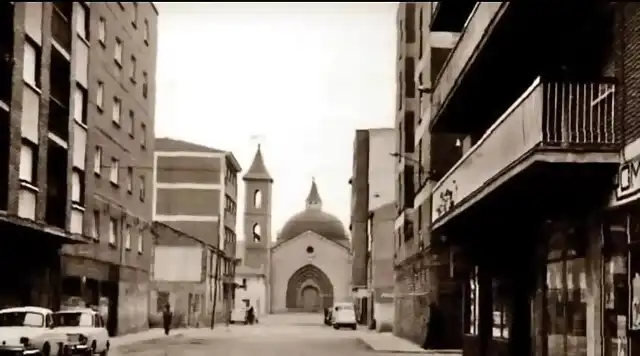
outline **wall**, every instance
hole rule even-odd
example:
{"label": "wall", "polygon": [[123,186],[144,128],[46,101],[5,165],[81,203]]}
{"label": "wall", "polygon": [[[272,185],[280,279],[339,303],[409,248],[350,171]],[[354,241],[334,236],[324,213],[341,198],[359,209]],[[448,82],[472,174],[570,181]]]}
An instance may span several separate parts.
{"label": "wall", "polygon": [[[162,309],[164,300],[158,297],[158,293],[169,293],[169,300],[174,316],[172,321],[173,327],[194,326],[201,325],[199,326],[209,325],[210,321],[210,315],[204,307],[205,301],[207,295],[207,286],[203,283],[152,281],[149,295],[149,323],[150,327],[158,327],[162,325]],[[198,306],[194,306],[193,300],[191,306],[193,314],[189,318],[189,294],[193,296],[198,295],[200,301]]]}
{"label": "wall", "polygon": [[[271,303],[271,312],[276,313],[286,311],[286,298],[287,286],[289,279],[299,268],[308,264],[313,264],[325,273],[332,283],[335,302],[350,300],[350,290],[351,280],[345,272],[350,270],[351,265],[349,252],[347,248],[309,231],[297,237],[283,242],[273,248],[270,275],[272,296]],[[314,247],[314,256],[311,260],[306,252],[307,246]]]}
{"label": "wall", "polygon": [[[204,270],[203,261],[205,261],[205,252],[202,246],[155,246],[154,267],[153,271],[155,280],[160,281],[179,282],[198,282],[202,280],[204,275]],[[175,268],[179,265],[179,268]]]}
{"label": "wall", "polygon": [[372,211],[387,203],[395,201],[395,185],[393,181],[395,165],[395,158],[390,155],[394,152],[396,142],[395,131],[391,128],[385,128],[381,129],[369,129],[368,176],[368,210]]}
{"label": "wall", "polygon": [[393,290],[395,281],[393,267],[393,242],[395,211],[395,205],[391,202],[373,211],[372,224],[372,276],[372,284],[374,299],[374,317],[376,320],[376,326],[378,330],[387,330],[391,329],[394,321]]}
{"label": "wall", "polygon": [[239,308],[245,305],[243,300],[247,299],[250,301],[250,305],[254,306],[257,315],[265,315],[268,313],[267,298],[267,288],[264,275],[252,273],[245,273],[242,271],[237,271],[235,281],[240,285],[242,285],[244,279],[246,279],[246,289],[240,288],[236,288],[235,303],[234,308]]}
{"label": "wall", "polygon": [[136,332],[148,329],[149,325],[149,276],[146,272],[124,267],[121,270],[121,279],[118,285],[119,291],[118,300],[119,298],[118,319],[118,335]]}

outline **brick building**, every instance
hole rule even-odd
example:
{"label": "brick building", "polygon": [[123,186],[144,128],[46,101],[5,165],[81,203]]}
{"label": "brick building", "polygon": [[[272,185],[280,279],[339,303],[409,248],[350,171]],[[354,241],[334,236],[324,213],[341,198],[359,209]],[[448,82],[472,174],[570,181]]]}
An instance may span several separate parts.
{"label": "brick building", "polygon": [[[207,296],[208,282],[207,268],[209,267],[208,250],[215,248],[166,224],[154,222],[153,229],[156,237],[155,242],[153,265],[153,276],[151,284],[149,310],[151,327],[162,327],[162,312],[166,304],[170,303],[173,314],[172,322],[174,327],[195,327],[209,325],[210,315],[205,308],[203,300]],[[179,261],[181,268],[175,268],[177,261]]]}
{"label": "brick building", "polygon": [[157,138],[155,142],[154,201],[153,220],[165,224],[192,237],[205,244],[207,257],[206,280],[207,287],[204,294],[198,298],[202,305],[194,308],[206,310],[205,320],[210,320],[210,315],[213,310],[215,295],[216,319],[221,318],[225,309],[233,305],[233,300],[235,280],[233,274],[235,267],[238,186],[236,178],[242,169],[232,153],[180,140],[167,138]]}
{"label": "brick building", "polygon": [[40,15],[39,4],[29,3],[33,11],[30,25],[51,21],[53,36],[61,39],[42,52],[44,58],[50,58],[52,97],[49,113],[69,113],[74,120],[67,135],[75,149],[67,164],[72,175],[66,184],[71,201],[70,232],[90,237],[91,244],[64,247],[62,260],[64,277],[62,285],[63,302],[69,304],[82,303],[101,306],[107,315],[108,329],[112,335],[148,329],[148,288],[152,238],[150,229],[151,217],[151,196],[147,193],[152,184],[153,140],[158,11],[151,2],[45,4]]}
{"label": "brick building", "polygon": [[[640,121],[637,117],[638,98],[633,94],[637,87],[638,27],[640,23],[640,6],[634,3],[593,2],[586,4],[467,3],[465,7],[439,2],[421,4],[423,18],[429,19],[422,33],[432,43],[444,32],[456,40],[442,62],[431,45],[431,57],[416,72],[416,81],[424,87],[422,125],[426,125],[423,142],[430,142],[421,160],[429,193],[416,192],[414,199],[414,225],[421,224],[422,242],[412,254],[416,262],[398,267],[398,288],[424,289],[427,302],[436,302],[455,323],[449,323],[446,340],[461,344],[464,355],[635,355],[640,349],[640,277],[637,203],[638,193],[637,164]],[[450,315],[450,301],[460,301],[461,317]],[[445,291],[461,292],[462,298],[443,298]],[[417,322],[403,326],[403,330],[422,327]],[[422,199],[430,209],[416,212]],[[423,81],[428,71],[431,80]]]}
{"label": "brick building", "polygon": [[79,136],[86,135],[86,116],[76,114],[82,111],[82,101],[75,100],[70,91],[83,74],[86,83],[86,70],[71,66],[76,60],[73,49],[82,35],[74,25],[78,22],[77,4],[25,3],[6,2],[0,5],[0,126],[0,233],[0,269],[6,272],[0,278],[0,307],[20,305],[39,305],[59,309],[61,301],[60,290],[61,272],[60,253],[61,245],[88,241],[74,223],[73,192],[71,188],[73,166],[75,162],[84,165],[85,142],[75,137],[74,132],[79,130]]}
{"label": "brick building", "polygon": [[[393,265],[393,243],[384,248],[388,241],[393,241],[393,229],[386,235],[384,222],[388,214],[389,207],[395,200],[394,178],[395,160],[392,155],[395,149],[395,132],[393,128],[357,129],[354,137],[353,169],[350,181],[352,193],[350,232],[353,258],[352,267],[352,289],[357,299],[360,322],[366,325],[373,325],[374,318],[379,325],[392,323],[393,313],[387,307],[393,287],[393,280],[386,280],[392,275]],[[372,230],[374,224],[376,229]],[[373,221],[376,214],[375,223]]]}

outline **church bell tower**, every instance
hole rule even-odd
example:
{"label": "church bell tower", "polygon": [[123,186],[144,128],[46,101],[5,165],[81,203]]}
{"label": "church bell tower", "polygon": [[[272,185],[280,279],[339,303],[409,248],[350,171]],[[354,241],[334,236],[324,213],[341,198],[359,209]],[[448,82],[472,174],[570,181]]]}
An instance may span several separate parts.
{"label": "church bell tower", "polygon": [[262,268],[266,272],[268,271],[269,257],[269,250],[271,238],[271,228],[272,190],[273,180],[266,168],[262,154],[260,145],[259,144],[252,163],[249,169],[243,178],[245,185],[244,231],[245,246],[244,265],[253,268]]}

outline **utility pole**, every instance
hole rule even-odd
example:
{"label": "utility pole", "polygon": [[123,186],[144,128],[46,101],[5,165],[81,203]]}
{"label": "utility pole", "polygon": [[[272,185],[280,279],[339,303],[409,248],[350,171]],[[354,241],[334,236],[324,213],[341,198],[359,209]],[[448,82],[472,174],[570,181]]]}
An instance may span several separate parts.
{"label": "utility pole", "polygon": [[215,317],[217,302],[218,283],[219,277],[220,261],[221,257],[219,253],[219,248],[217,253],[216,254],[216,260],[214,276],[214,289],[213,304],[213,308],[211,318],[211,329],[214,329],[215,319]]}

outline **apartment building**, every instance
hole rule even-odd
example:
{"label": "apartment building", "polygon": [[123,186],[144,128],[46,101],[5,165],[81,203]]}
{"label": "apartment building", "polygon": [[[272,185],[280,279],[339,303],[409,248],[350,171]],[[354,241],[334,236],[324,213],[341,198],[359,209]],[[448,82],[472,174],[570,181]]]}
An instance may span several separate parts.
{"label": "apartment building", "polygon": [[[428,332],[429,304],[434,303],[445,313],[454,317],[446,318],[445,330],[440,347],[452,349],[460,348],[462,342],[460,333],[462,288],[459,283],[453,283],[449,260],[452,252],[449,246],[432,237],[430,228],[431,218],[431,187],[460,159],[465,143],[464,136],[453,133],[433,133],[428,129],[433,84],[460,35],[445,29],[434,31],[430,30],[433,2],[399,4],[397,24],[398,34],[398,120],[408,117],[416,119],[398,126],[397,177],[397,194],[398,216],[395,222],[395,312],[394,333],[422,345]],[[412,113],[406,116],[402,106],[412,109]],[[416,90],[412,97],[407,97],[407,90]],[[406,58],[413,58],[407,66]],[[465,8],[474,4],[465,3]]]}
{"label": "apartment building", "polygon": [[633,355],[640,351],[640,284],[637,171],[640,142],[640,121],[637,110],[640,98],[632,94],[637,87],[640,9],[636,3],[612,3],[595,1],[578,5],[566,3],[529,4],[477,2],[465,7],[443,2],[432,3],[429,32],[456,32],[457,41],[432,81],[427,119],[431,150],[447,148],[434,140],[441,135],[460,135],[461,157],[431,184],[430,237],[450,251],[449,268],[453,283],[463,285],[461,329],[463,354],[470,355],[534,354],[539,355]]}
{"label": "apartment building", "polygon": [[71,143],[73,151],[68,160],[57,162],[55,166],[68,168],[70,178],[65,182],[70,200],[69,228],[72,233],[89,237],[91,243],[84,245],[69,245],[64,247],[62,261],[63,276],[62,285],[63,305],[82,304],[100,306],[106,316],[108,329],[112,335],[148,329],[148,291],[152,241],[151,224],[151,198],[147,192],[152,182],[154,110],[158,12],[151,2],[75,3],[57,3],[28,3],[24,5],[32,14],[30,27],[40,23],[52,29],[52,44],[42,49],[42,59],[49,55],[51,64],[48,85],[51,89],[49,117],[71,115],[73,122],[66,131],[64,125],[49,123],[50,132],[59,132],[58,137]]}
{"label": "apartment building", "polygon": [[378,330],[390,330],[393,322],[393,282],[394,224],[396,216],[395,201],[395,175],[396,161],[393,155],[396,145],[396,131],[392,128],[377,128],[356,130],[354,142],[353,171],[350,181],[352,189],[351,219],[350,228],[353,258],[352,269],[352,282],[360,314],[360,323],[374,327]]}
{"label": "apartment building", "polygon": [[[233,295],[235,288],[235,279],[233,275],[235,268],[237,205],[238,182],[237,177],[241,168],[234,155],[230,152],[171,138],[157,138],[155,142],[154,175],[154,203],[153,212],[154,220],[165,224],[192,237],[205,244],[207,265],[206,272],[206,292],[199,307],[207,311],[204,322],[210,319],[215,304],[216,320],[223,316],[224,309],[233,305]],[[175,263],[182,261],[178,256]]]}
{"label": "apartment building", "polygon": [[0,307],[20,305],[39,305],[58,310],[61,303],[61,275],[60,252],[62,244],[88,243],[76,223],[79,208],[71,184],[75,181],[74,164],[84,168],[87,128],[87,118],[83,110],[83,101],[72,95],[72,88],[86,86],[87,69],[77,65],[83,61],[82,54],[75,50],[85,35],[78,4],[5,2],[0,7],[0,126],[0,229],[2,237],[0,244],[0,269],[13,272],[0,276]]}

